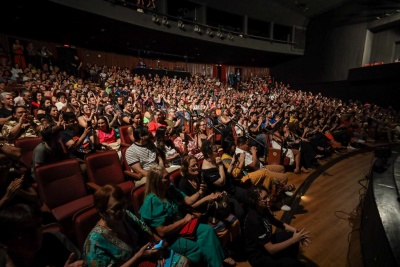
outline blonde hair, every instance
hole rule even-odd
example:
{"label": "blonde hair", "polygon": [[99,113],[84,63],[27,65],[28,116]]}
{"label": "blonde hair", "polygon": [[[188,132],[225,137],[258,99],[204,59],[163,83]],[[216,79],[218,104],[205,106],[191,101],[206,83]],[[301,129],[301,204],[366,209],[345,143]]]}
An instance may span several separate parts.
{"label": "blonde hair", "polygon": [[151,193],[152,193],[157,196],[161,196],[161,192],[160,187],[159,185],[164,173],[166,171],[165,167],[159,165],[155,165],[151,167],[150,168],[147,173],[147,178],[145,192],[145,196],[146,196]]}

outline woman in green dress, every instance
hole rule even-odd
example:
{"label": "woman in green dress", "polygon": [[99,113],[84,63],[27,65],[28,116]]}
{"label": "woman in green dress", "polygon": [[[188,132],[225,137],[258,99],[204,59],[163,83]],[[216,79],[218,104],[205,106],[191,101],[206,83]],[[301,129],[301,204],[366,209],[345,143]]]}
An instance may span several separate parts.
{"label": "woman in green dress", "polygon": [[143,221],[150,226],[154,228],[158,235],[166,240],[169,245],[169,248],[180,254],[185,256],[192,262],[196,264],[203,263],[211,267],[221,267],[223,262],[224,252],[217,236],[214,230],[210,225],[200,223],[196,229],[196,238],[192,240],[178,236],[180,231],[194,216],[189,214],[184,215],[180,208],[183,206],[191,205],[200,199],[204,193],[205,188],[203,183],[198,192],[189,197],[179,190],[170,182],[169,175],[165,168],[161,166],[154,166],[149,169],[146,183],[145,200],[139,212]]}

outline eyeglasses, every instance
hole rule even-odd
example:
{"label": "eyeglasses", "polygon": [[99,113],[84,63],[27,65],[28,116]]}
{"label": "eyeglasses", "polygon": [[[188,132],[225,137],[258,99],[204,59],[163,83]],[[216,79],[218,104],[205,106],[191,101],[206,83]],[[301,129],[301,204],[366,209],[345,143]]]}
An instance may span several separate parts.
{"label": "eyeglasses", "polygon": [[264,195],[266,196],[261,196],[261,193],[260,195],[260,201],[264,202],[267,201],[268,197],[269,199],[269,195],[267,194]]}
{"label": "eyeglasses", "polygon": [[126,204],[122,204],[122,206],[116,206],[112,208],[114,209],[107,209],[107,212],[112,215],[116,216],[120,214],[125,212],[127,207],[127,205]]}
{"label": "eyeglasses", "polygon": [[207,124],[201,124],[198,126],[205,126]]}

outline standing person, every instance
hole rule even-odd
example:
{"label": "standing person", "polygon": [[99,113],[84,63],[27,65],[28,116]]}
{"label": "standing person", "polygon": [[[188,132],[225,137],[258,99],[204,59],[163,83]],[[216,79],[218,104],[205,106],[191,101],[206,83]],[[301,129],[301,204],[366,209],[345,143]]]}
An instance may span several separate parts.
{"label": "standing person", "polygon": [[14,57],[14,64],[18,64],[23,69],[27,68],[26,67],[26,63],[24,53],[24,47],[17,38],[12,46]]}
{"label": "standing person", "polygon": [[204,260],[206,265],[210,267],[221,267],[223,263],[224,253],[219,240],[214,230],[210,225],[199,223],[195,231],[196,239],[187,239],[178,235],[182,228],[194,218],[194,215],[189,214],[183,215],[180,208],[184,206],[189,206],[199,200],[204,193],[205,188],[203,184],[197,192],[189,197],[175,187],[170,181],[168,172],[163,166],[152,166],[148,172],[146,186],[144,202],[139,212],[143,221],[155,229],[158,235],[164,238],[169,243],[169,248],[187,257],[193,264],[199,264]]}
{"label": "standing person", "polygon": [[48,49],[46,45],[43,45],[40,51],[41,63],[42,68],[44,67],[52,64],[51,59],[52,54]]}
{"label": "standing person", "polygon": [[[246,242],[245,247],[248,260],[252,267],[277,266],[305,266],[298,260],[299,244],[301,243],[307,246],[310,244],[310,233],[304,229],[298,229],[276,219],[269,209],[270,205],[270,198],[268,189],[262,186],[255,186],[248,189],[249,203],[249,211],[245,219],[244,228]],[[272,234],[272,225],[285,231]]]}
{"label": "standing person", "polygon": [[71,63],[71,73],[69,74],[76,76],[74,77],[80,78],[81,76],[81,70],[83,63],[77,55],[74,55],[74,56]]}
{"label": "standing person", "polygon": [[27,56],[27,63],[32,65],[34,68],[38,67],[37,60],[37,53],[36,49],[33,44],[32,42],[29,42],[26,48]]}

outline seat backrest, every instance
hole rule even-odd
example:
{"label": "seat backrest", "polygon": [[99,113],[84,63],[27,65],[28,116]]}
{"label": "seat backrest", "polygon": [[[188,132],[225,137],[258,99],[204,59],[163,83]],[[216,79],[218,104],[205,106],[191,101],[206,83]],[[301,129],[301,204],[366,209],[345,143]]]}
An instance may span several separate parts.
{"label": "seat backrest", "polygon": [[42,138],[40,137],[25,137],[27,138],[16,139],[14,143],[14,145],[22,150],[22,154],[20,158],[20,162],[27,168],[30,169],[33,155],[33,152],[37,145],[41,143]]}
{"label": "seat backrest", "polygon": [[107,150],[90,154],[85,157],[87,172],[89,182],[92,182],[100,186],[112,183],[117,184],[124,182],[125,178],[121,164],[118,155],[117,151],[113,150]]}
{"label": "seat backrest", "polygon": [[174,170],[172,173],[169,174],[170,180],[176,187],[178,187],[180,179],[181,179],[181,170],[179,169]]}
{"label": "seat backrest", "polygon": [[76,213],[75,214],[72,219],[74,227],[77,246],[82,252],[83,246],[88,235],[92,229],[96,224],[96,223],[100,218],[100,216],[94,206],[90,206],[81,210]]}
{"label": "seat backrest", "polygon": [[131,126],[129,125],[126,125],[118,127],[121,141],[121,143],[127,144],[131,144],[132,143],[129,137],[128,130]]}
{"label": "seat backrest", "polygon": [[145,184],[142,184],[132,189],[131,194],[132,203],[135,215],[139,218],[140,218],[139,210],[142,205],[144,201],[145,189]]}
{"label": "seat backrest", "polygon": [[35,174],[37,182],[39,194],[41,198],[47,205],[51,209],[55,208],[88,195],[79,163],[77,159],[67,159],[61,161],[41,166],[35,169]]}
{"label": "seat backrest", "polygon": [[131,169],[126,160],[126,152],[127,148],[125,147],[121,147],[121,155],[123,163],[123,169],[126,171],[131,171]]}

